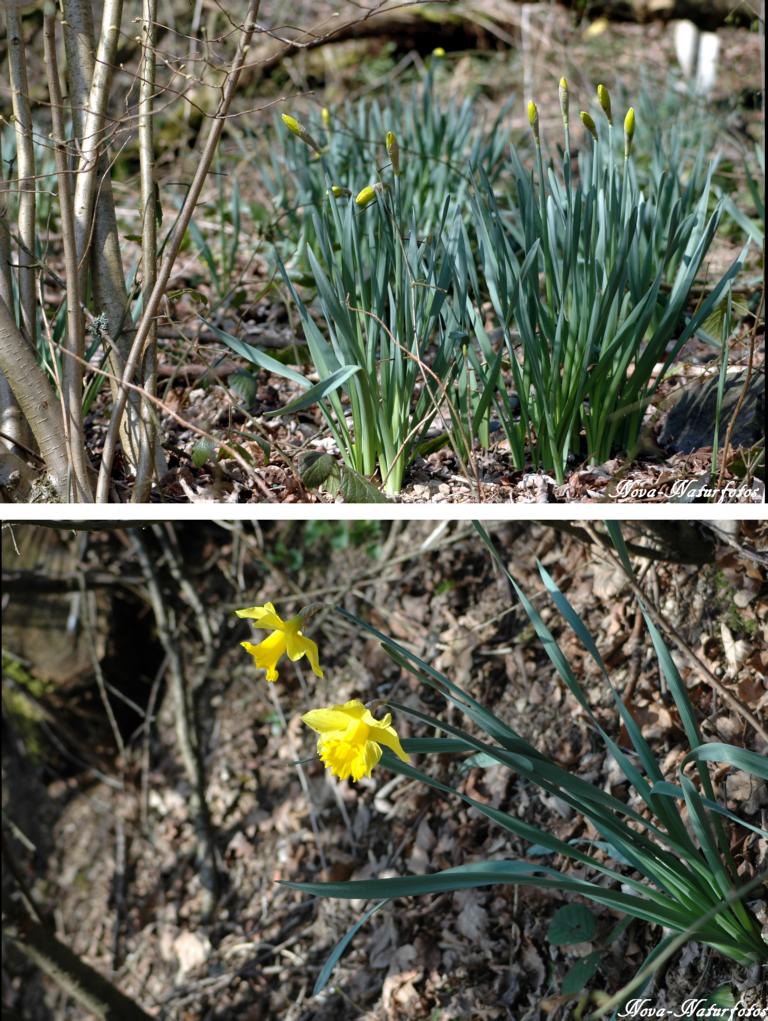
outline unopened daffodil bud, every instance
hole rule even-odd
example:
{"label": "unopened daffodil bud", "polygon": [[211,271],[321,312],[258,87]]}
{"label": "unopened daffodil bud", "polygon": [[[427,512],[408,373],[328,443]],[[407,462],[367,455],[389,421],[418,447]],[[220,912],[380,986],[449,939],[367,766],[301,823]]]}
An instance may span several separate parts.
{"label": "unopened daffodil bud", "polygon": [[528,104],[528,118],[534,137],[536,143],[538,146],[540,140],[539,131],[539,119],[537,107],[532,99]]}
{"label": "unopened daffodil bud", "polygon": [[625,117],[624,124],[624,151],[625,159],[628,159],[632,150],[632,146],[635,130],[635,115],[634,108],[629,108]]}
{"label": "unopened daffodil bud", "polygon": [[597,86],[597,94],[600,105],[606,115],[609,125],[613,123],[610,97],[607,89],[602,83]]}
{"label": "unopened daffodil bud", "polygon": [[369,185],[362,189],[355,198],[356,205],[362,209],[371,204],[375,199],[377,189],[375,185]]}
{"label": "unopened daffodil bud", "polygon": [[292,116],[288,114],[282,114],[282,119],[287,128],[295,135],[301,139],[305,144],[319,154],[322,151],[319,145],[308,131]]}
{"label": "unopened daffodil bud", "polygon": [[329,109],[327,107],[323,107],[321,111],[321,117],[323,125],[326,130],[330,127],[331,118]]}
{"label": "unopened daffodil bud", "polygon": [[587,129],[596,141],[598,140],[597,129],[594,120],[587,111],[580,111],[580,117],[581,121],[586,129]]}
{"label": "unopened daffodil bud", "polygon": [[566,77],[561,77],[559,85],[559,99],[563,121],[566,127],[568,126],[569,106],[569,95]]}
{"label": "unopened daffodil bud", "polygon": [[331,192],[335,198],[340,198],[347,197],[351,195],[351,191],[343,186],[337,185],[331,185]]}
{"label": "unopened daffodil bud", "polygon": [[395,135],[392,131],[388,131],[386,137],[386,146],[387,152],[390,158],[393,172],[396,177],[400,175],[399,145]]}
{"label": "unopened daffodil bud", "polygon": [[440,59],[444,58],[446,55],[446,50],[442,47],[435,47],[432,52],[432,54],[435,58]]}

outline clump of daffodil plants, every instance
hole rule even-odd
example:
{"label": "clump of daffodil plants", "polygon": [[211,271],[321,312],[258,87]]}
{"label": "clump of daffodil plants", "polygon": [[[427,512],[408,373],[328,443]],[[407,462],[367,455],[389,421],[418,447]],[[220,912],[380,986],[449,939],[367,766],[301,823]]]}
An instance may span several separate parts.
{"label": "clump of daffodil plants", "polygon": [[[585,110],[579,116],[584,133],[575,180],[572,166],[569,90],[564,78],[559,87],[564,142],[560,162],[546,160],[537,104],[530,100],[528,112],[535,153],[535,170],[525,168],[513,148],[511,162],[515,181],[511,215],[505,212],[487,181],[477,194],[473,221],[481,254],[476,303],[488,294],[504,339],[506,362],[499,358],[480,315],[473,320],[479,349],[477,371],[494,390],[494,401],[516,468],[531,463],[552,472],[561,483],[569,461],[604,462],[618,450],[634,453],[646,410],[681,349],[725,297],[744,260],[743,251],[694,311],[688,312],[689,296],[717,231],[723,204],[709,211],[712,164],[693,202],[691,192],[681,195],[676,175],[662,173],[645,192],[638,186],[633,164],[638,124],[634,108],[626,110],[619,149],[610,94],[605,84],[597,86],[598,122]],[[512,376],[514,388],[501,385],[503,364]]]}
{"label": "clump of daffodil plants", "polygon": [[[344,610],[336,611],[363,634],[376,638],[393,661],[445,701],[445,715],[433,715],[395,701],[377,700],[367,707],[360,699],[307,711],[301,719],[318,734],[317,753],[331,775],[354,782],[381,768],[422,783],[442,797],[460,800],[529,847],[524,857],[501,856],[419,876],[342,882],[284,884],[317,896],[374,901],[332,951],[315,984],[315,994],[325,986],[337,961],[363,923],[391,899],[503,884],[533,886],[593,902],[621,919],[617,932],[633,921],[659,927],[659,941],[632,982],[614,994],[598,987],[590,995],[599,1008],[591,1017],[603,1017],[627,1001],[674,952],[690,940],[700,941],[739,965],[768,961],[768,944],[746,902],[768,870],[745,885],[737,874],[726,821],[768,838],[768,832],[735,815],[717,799],[708,765],[716,762],[768,780],[768,765],[763,757],[728,743],[703,742],[685,684],[667,647],[643,603],[639,603],[665,684],[674,699],[689,747],[673,783],[663,775],[656,755],[613,685],[605,663],[581,619],[543,566],[538,569],[546,592],[597,667],[613,698],[617,716],[612,724],[595,715],[563,651],[536,608],[509,573],[484,526],[476,525],[479,535],[509,581],[554,667],[625,777],[627,794],[620,797],[566,769],[519,735],[513,720],[501,717],[427,662],[388,636]],[[504,766],[524,782],[567,804],[597,836],[565,840],[509,811],[497,809],[467,794],[462,779],[469,767],[481,768]],[[459,758],[453,779],[438,779],[429,762],[437,754]],[[399,739],[392,714],[424,727],[429,736]],[[618,526],[609,522],[609,531],[626,571],[633,570]],[[592,954],[590,970],[581,969],[582,987],[597,974],[601,958]],[[271,628],[280,618],[264,615],[259,621]],[[626,732],[625,744],[617,740],[620,724]]]}
{"label": "clump of daffodil plants", "polygon": [[[724,202],[711,199],[714,160],[705,171],[701,153],[685,186],[679,173],[663,166],[658,124],[643,124],[632,105],[619,117],[606,84],[598,84],[592,113],[582,109],[577,120],[569,83],[562,77],[557,90],[563,140],[558,157],[550,156],[537,102],[527,103],[534,166],[528,167],[498,128],[481,143],[470,107],[437,112],[431,84],[419,101],[375,113],[325,110],[307,126],[292,114],[282,114],[281,129],[302,170],[291,172],[300,184],[301,227],[291,259],[280,263],[281,275],[297,310],[317,381],[218,331],[237,352],[298,384],[303,393],[275,414],[294,414],[316,403],[346,465],[395,497],[416,454],[451,443],[460,463],[503,435],[514,467],[550,470],[561,484],[570,465],[602,463],[617,453],[636,454],[645,415],[681,350],[729,296],[744,261],[746,248],[692,311],[688,305],[719,224]],[[644,156],[641,186],[635,163],[639,148]],[[442,429],[429,431],[439,414]]]}

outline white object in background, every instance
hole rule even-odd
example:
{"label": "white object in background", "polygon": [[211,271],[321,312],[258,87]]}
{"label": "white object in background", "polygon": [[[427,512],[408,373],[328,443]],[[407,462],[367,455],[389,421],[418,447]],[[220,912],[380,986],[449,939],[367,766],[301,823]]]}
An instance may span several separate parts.
{"label": "white object in background", "polygon": [[685,20],[675,22],[674,35],[674,40],[677,59],[686,78],[690,80],[693,76],[696,67],[699,33],[697,28],[693,22]]}
{"label": "white object in background", "polygon": [[709,95],[716,81],[720,41],[716,33],[704,32],[699,39],[699,49],[695,85],[695,91],[705,97]]}
{"label": "white object in background", "polygon": [[699,95],[706,96],[711,92],[716,80],[720,41],[716,34],[708,32],[701,33],[693,22],[686,20],[674,22],[674,41],[677,58],[690,89]]}

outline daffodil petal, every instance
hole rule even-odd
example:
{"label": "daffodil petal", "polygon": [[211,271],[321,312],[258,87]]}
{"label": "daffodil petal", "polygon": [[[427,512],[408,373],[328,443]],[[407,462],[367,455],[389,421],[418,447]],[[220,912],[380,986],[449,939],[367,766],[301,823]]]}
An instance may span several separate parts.
{"label": "daffodil petal", "polygon": [[325,675],[319,665],[319,655],[316,643],[299,632],[294,632],[288,631],[286,634],[288,655],[291,660],[295,661],[306,655],[312,669],[315,675],[321,678]]}
{"label": "daffodil petal", "polygon": [[235,611],[237,615],[242,618],[254,620],[257,627],[269,630],[283,630],[285,627],[285,622],[277,613],[272,603],[268,602],[261,606],[256,606]]}
{"label": "daffodil petal", "polygon": [[281,631],[275,631],[257,645],[247,642],[241,642],[242,646],[253,658],[257,668],[267,670],[267,681],[274,681],[278,678],[277,665],[278,661],[286,651],[286,635]]}
{"label": "daffodil petal", "polygon": [[340,706],[335,706],[334,708],[342,709],[347,715],[357,720],[363,719],[364,716],[367,710],[364,704],[360,700],[354,699],[348,701]]}
{"label": "daffodil petal", "polygon": [[373,728],[381,727],[385,728],[391,726],[391,713],[386,713],[382,720],[377,720],[372,714],[369,709],[365,708],[361,719],[370,727]]}
{"label": "daffodil petal", "polygon": [[407,753],[403,750],[398,736],[393,727],[389,726],[384,727],[380,726],[375,728],[371,728],[371,738],[375,741],[391,750],[403,761],[407,763],[411,761]]}
{"label": "daffodil petal", "polygon": [[301,717],[304,723],[317,733],[323,735],[331,733],[341,735],[345,734],[350,724],[350,718],[339,705],[334,707],[315,709],[309,711]]}
{"label": "daffodil petal", "polygon": [[382,750],[379,744],[375,741],[370,740],[365,744],[363,752],[365,763],[365,775],[370,775],[373,768],[380,761],[382,754]]}

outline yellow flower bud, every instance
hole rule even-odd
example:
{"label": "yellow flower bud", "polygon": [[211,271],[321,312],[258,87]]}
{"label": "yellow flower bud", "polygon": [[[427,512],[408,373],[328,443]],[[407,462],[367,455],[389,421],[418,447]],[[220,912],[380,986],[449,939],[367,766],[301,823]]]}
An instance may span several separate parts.
{"label": "yellow flower bud", "polygon": [[323,107],[321,111],[321,117],[324,128],[327,129],[330,127],[330,122],[331,118],[329,109],[327,107]]}
{"label": "yellow flower bud", "polygon": [[355,200],[357,207],[364,208],[370,204],[374,199],[376,195],[376,188],[372,184],[362,189],[357,196]]}
{"label": "yellow flower bud", "polygon": [[567,127],[568,122],[569,106],[569,95],[566,77],[561,77],[559,85],[559,100],[564,123]]}
{"label": "yellow flower bud", "polygon": [[598,136],[595,122],[588,112],[584,111],[580,111],[580,118],[584,126],[591,134],[596,141],[598,140]]}
{"label": "yellow flower bud", "polygon": [[624,155],[627,160],[631,153],[633,140],[635,129],[635,115],[634,108],[629,108],[625,117],[624,124]]}
{"label": "yellow flower bud", "polygon": [[399,145],[396,136],[392,131],[388,131],[386,137],[386,149],[391,161],[393,172],[396,176],[400,176]]}
{"label": "yellow flower bud", "polygon": [[528,104],[528,115],[529,123],[532,129],[535,141],[539,145],[539,120],[538,111],[535,102],[531,100]]}
{"label": "yellow flower bud", "polygon": [[346,197],[351,195],[351,191],[343,186],[335,185],[331,185],[331,192],[335,198],[341,198]]}
{"label": "yellow flower bud", "polygon": [[290,131],[298,136],[301,134],[301,126],[295,118],[288,114],[283,113],[282,116],[283,121]]}
{"label": "yellow flower bud", "polygon": [[287,128],[295,135],[301,139],[305,144],[319,154],[321,151],[320,147],[309,132],[292,116],[288,114],[282,114],[282,119]]}
{"label": "yellow flower bud", "polygon": [[608,120],[609,124],[612,124],[612,116],[610,96],[607,89],[603,84],[599,84],[597,88],[597,94],[599,102]]}
{"label": "yellow flower bud", "polygon": [[446,56],[446,50],[442,47],[437,47],[433,49],[432,54],[435,58],[441,59]]}

